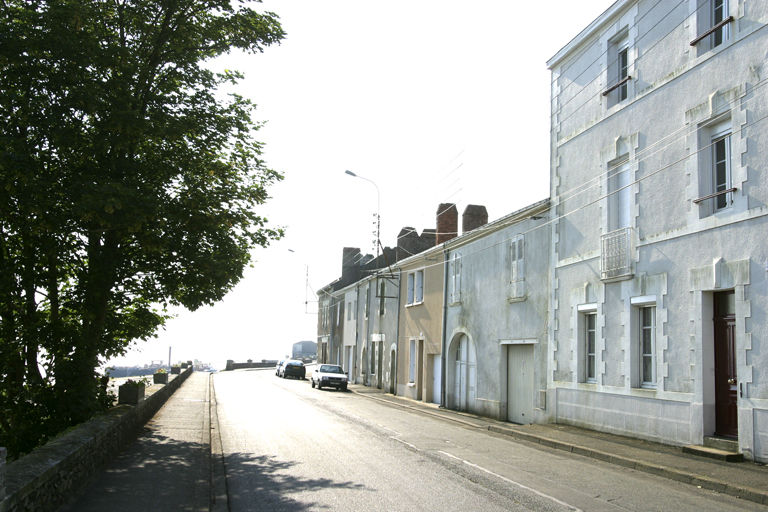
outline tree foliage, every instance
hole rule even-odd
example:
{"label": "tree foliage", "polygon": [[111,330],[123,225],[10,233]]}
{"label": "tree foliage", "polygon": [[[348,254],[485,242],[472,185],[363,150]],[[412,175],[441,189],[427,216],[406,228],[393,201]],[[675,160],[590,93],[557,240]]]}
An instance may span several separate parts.
{"label": "tree foliage", "polygon": [[285,36],[275,14],[258,12],[248,3],[233,4],[227,0],[0,0],[0,380],[0,445],[18,455],[45,441],[48,437],[101,411],[109,403],[95,371],[104,359],[123,353],[132,342],[149,339],[166,320],[165,305],[182,305],[192,310],[219,300],[240,280],[253,246],[265,246],[282,235],[254,210],[268,198],[267,187],[282,177],[261,161],[261,145],[252,138],[259,125],[251,120],[253,104],[235,94],[222,101],[216,90],[241,78],[237,72],[215,73],[204,67],[205,62],[233,49],[257,54]]}

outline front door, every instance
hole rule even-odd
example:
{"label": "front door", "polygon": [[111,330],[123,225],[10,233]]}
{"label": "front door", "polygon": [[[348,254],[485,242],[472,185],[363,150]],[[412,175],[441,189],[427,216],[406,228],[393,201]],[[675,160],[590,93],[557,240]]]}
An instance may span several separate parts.
{"label": "front door", "polygon": [[715,365],[716,429],[715,434],[723,437],[738,438],[738,421],[737,410],[738,388],[736,369],[735,332],[735,294],[731,292],[714,293],[714,343]]}
{"label": "front door", "polygon": [[520,424],[530,424],[533,420],[533,368],[534,344],[521,344],[519,345],[509,345],[508,354],[508,388],[507,392],[508,400],[508,421]]}

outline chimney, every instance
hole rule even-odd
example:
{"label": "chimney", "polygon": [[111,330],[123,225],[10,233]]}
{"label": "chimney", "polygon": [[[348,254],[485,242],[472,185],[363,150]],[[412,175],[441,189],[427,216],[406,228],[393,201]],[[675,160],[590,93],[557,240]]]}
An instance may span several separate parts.
{"label": "chimney", "polygon": [[415,229],[411,227],[403,227],[398,235],[397,246],[396,261],[399,261],[416,253],[414,245],[418,240],[419,236]]}
{"label": "chimney", "polygon": [[441,203],[437,210],[437,214],[436,225],[437,229],[436,238],[436,246],[458,236],[458,212],[454,203]]}
{"label": "chimney", "polygon": [[485,206],[477,205],[468,205],[465,209],[462,218],[462,233],[466,233],[484,225],[488,223],[488,214]]}
{"label": "chimney", "polygon": [[341,278],[343,285],[349,284],[359,280],[360,276],[361,258],[360,248],[345,247],[343,248],[342,271]]}

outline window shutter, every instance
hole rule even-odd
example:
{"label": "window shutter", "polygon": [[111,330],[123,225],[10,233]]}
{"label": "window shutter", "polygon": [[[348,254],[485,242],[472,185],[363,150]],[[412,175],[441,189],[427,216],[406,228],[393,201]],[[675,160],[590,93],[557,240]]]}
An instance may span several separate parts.
{"label": "window shutter", "polygon": [[525,283],[524,250],[524,238],[521,234],[518,241],[517,258],[518,262],[517,289],[517,296],[521,297],[525,295]]}
{"label": "window shutter", "polygon": [[457,271],[456,278],[455,297],[455,301],[458,302],[461,300],[461,279],[462,263],[461,256],[457,255],[456,261]]}
{"label": "window shutter", "polygon": [[522,234],[513,239],[510,249],[511,260],[510,264],[511,270],[511,295],[513,298],[522,297],[525,291],[524,286],[524,239]]}

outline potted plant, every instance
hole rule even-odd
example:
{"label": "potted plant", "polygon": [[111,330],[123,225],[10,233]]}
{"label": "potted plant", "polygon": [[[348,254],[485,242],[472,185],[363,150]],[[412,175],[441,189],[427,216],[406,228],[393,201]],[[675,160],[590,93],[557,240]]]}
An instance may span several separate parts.
{"label": "potted plant", "polygon": [[125,383],[118,388],[119,393],[118,400],[118,404],[137,404],[144,399],[145,389],[147,383],[146,379],[135,380],[133,379],[128,379]]}
{"label": "potted plant", "polygon": [[153,384],[167,384],[169,376],[165,369],[160,368],[153,374]]}
{"label": "potted plant", "polygon": [[181,369],[180,365],[176,364],[171,367],[171,373],[175,375],[177,375],[181,373]]}

